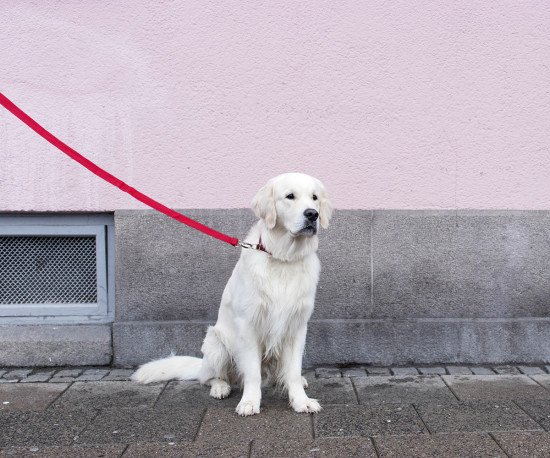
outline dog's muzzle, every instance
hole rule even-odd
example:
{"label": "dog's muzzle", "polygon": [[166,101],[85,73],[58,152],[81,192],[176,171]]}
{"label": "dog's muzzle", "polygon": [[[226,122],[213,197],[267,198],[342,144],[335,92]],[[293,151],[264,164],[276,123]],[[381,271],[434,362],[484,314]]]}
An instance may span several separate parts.
{"label": "dog's muzzle", "polygon": [[304,227],[303,225],[302,229],[298,232],[303,235],[315,235],[317,232],[317,222],[319,215],[317,211],[313,209],[306,209],[303,214],[305,218],[304,223]]}

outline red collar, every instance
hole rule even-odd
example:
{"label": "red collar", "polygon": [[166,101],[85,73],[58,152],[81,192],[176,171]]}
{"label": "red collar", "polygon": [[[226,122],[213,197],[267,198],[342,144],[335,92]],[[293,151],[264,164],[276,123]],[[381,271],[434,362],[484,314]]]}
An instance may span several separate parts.
{"label": "red collar", "polygon": [[256,248],[257,250],[262,251],[270,255],[272,255],[272,253],[268,251],[262,243],[261,235],[260,234],[259,241]]}

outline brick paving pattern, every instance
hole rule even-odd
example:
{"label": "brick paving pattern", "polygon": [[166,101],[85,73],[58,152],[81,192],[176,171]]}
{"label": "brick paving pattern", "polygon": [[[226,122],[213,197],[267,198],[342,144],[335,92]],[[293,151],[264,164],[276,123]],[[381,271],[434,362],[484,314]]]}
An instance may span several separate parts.
{"label": "brick paving pattern", "polygon": [[309,382],[309,395],[322,401],[323,411],[316,415],[298,414],[289,409],[285,394],[270,388],[264,388],[261,414],[243,419],[233,412],[242,391],[236,388],[229,398],[221,401],[209,398],[208,389],[195,382],[169,382],[142,386],[129,381],[134,369],[94,367],[40,368],[0,368],[0,456],[120,456],[131,457],[162,456],[356,456],[379,457],[404,456],[550,456],[550,366],[519,365],[515,366],[440,366],[390,367],[368,366],[340,368],[324,367],[304,372]]}

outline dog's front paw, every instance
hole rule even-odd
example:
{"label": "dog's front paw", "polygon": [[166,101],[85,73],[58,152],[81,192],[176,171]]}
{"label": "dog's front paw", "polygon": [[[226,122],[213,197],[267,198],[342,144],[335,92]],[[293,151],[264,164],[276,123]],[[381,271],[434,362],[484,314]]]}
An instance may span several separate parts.
{"label": "dog's front paw", "polygon": [[322,409],[320,405],[316,399],[306,398],[300,401],[296,401],[292,402],[292,407],[296,412],[303,413],[319,413]]}
{"label": "dog's front paw", "polygon": [[237,414],[244,416],[248,416],[260,413],[260,403],[253,400],[246,400],[242,399],[239,403],[236,408]]}

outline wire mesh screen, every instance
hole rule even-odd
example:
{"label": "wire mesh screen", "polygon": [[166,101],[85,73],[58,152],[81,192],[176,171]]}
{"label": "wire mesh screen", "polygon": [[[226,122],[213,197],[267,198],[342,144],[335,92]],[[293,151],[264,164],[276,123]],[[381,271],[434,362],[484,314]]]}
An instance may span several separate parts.
{"label": "wire mesh screen", "polygon": [[97,303],[96,236],[0,236],[0,304],[25,304],[66,303]]}

